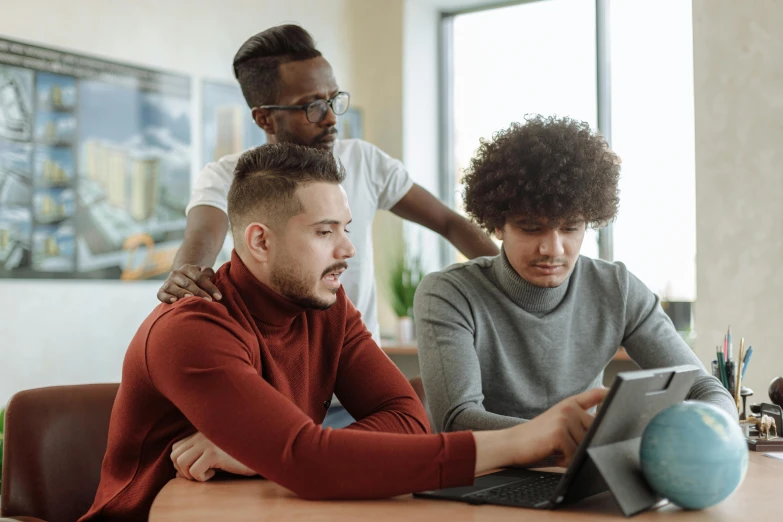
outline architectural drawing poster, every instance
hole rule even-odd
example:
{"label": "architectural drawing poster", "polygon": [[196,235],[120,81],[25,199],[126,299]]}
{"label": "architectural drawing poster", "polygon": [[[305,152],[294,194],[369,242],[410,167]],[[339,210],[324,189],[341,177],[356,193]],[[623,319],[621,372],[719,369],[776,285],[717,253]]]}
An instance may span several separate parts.
{"label": "architectural drawing poster", "polygon": [[8,40],[0,39],[0,278],[54,278],[145,279],[165,277],[184,234],[186,205],[190,194],[191,151],[190,78]]}

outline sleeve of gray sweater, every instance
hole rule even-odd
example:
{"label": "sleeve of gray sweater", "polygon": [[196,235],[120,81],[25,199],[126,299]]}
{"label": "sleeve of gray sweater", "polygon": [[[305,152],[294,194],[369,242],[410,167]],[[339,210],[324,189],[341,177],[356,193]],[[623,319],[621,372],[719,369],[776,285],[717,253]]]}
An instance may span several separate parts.
{"label": "sleeve of gray sweater", "polygon": [[676,331],[671,321],[662,309],[659,298],[621,264],[617,263],[621,269],[617,271],[621,291],[626,300],[625,330],[622,343],[631,358],[642,368],[655,368],[691,364],[699,367],[702,371],[689,392],[687,399],[704,401],[716,405],[734,417],[738,417],[735,401],[718,380],[707,372],[698,358]]}
{"label": "sleeve of gray sweater", "polygon": [[432,425],[434,431],[491,430],[508,428],[526,421],[522,419],[492,413],[485,410],[483,403],[481,372],[474,344],[474,325],[469,298],[451,279],[440,273],[427,274],[419,285],[414,300],[414,312],[419,347],[429,347],[419,350],[420,368]]}

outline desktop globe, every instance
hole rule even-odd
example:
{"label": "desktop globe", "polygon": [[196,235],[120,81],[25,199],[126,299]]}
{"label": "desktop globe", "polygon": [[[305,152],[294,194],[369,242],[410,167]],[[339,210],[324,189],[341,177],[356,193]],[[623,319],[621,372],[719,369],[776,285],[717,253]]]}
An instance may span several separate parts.
{"label": "desktop globe", "polygon": [[771,402],[783,408],[783,377],[777,377],[771,381],[768,392]]}
{"label": "desktop globe", "polygon": [[742,482],[748,467],[748,451],[745,439],[736,419],[717,407],[707,403],[687,401],[672,406],[658,413],[650,422],[643,433],[640,450],[640,460],[643,473],[651,487],[661,495],[684,509],[703,509],[719,503],[729,496]]}

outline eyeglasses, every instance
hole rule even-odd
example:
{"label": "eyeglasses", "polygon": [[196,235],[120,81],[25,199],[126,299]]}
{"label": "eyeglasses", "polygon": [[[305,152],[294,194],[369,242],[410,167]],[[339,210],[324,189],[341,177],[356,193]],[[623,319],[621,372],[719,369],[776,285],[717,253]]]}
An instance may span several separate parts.
{"label": "eyeglasses", "polygon": [[319,123],[326,117],[328,109],[331,108],[335,115],[342,115],[348,110],[350,103],[350,93],[340,91],[329,100],[321,99],[315,100],[307,104],[299,105],[264,105],[257,108],[262,109],[285,110],[304,110],[308,121],[312,123]]}

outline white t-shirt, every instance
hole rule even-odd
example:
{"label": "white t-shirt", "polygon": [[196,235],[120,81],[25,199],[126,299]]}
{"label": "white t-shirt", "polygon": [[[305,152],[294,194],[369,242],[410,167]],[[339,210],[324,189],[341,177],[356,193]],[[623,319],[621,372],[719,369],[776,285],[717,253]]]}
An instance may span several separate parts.
{"label": "white t-shirt", "polygon": [[[393,158],[372,144],[361,140],[336,140],[332,151],[345,168],[346,174],[343,184],[352,213],[353,221],[349,228],[351,240],[356,250],[356,255],[348,261],[349,269],[340,277],[347,296],[362,315],[367,328],[371,331],[376,342],[380,343],[379,327],[377,316],[377,294],[373,260],[372,223],[377,209],[389,210],[410,190],[414,183],[400,161]],[[233,154],[206,165],[199,175],[186,212],[196,206],[205,205],[217,208],[227,213],[227,197],[236,164],[240,154]]]}

